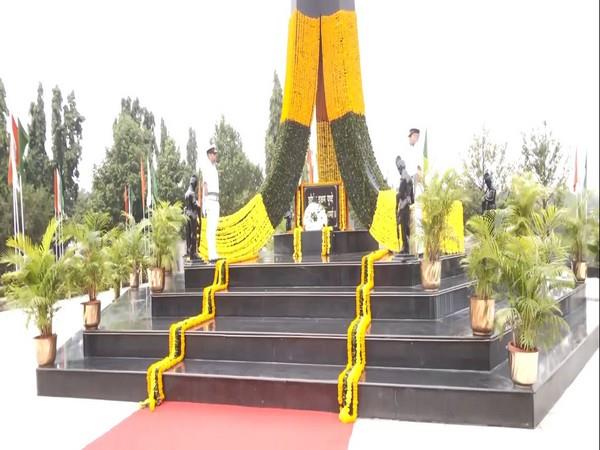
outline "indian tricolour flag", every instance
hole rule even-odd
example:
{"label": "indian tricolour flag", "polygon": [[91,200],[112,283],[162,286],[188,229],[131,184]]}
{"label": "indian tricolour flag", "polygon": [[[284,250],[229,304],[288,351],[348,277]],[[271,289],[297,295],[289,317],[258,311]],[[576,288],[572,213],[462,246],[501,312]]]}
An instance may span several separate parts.
{"label": "indian tricolour flag", "polygon": [[19,191],[20,185],[18,177],[18,173],[20,160],[19,137],[19,130],[15,119],[11,115],[12,129],[9,151],[8,172],[8,184]]}

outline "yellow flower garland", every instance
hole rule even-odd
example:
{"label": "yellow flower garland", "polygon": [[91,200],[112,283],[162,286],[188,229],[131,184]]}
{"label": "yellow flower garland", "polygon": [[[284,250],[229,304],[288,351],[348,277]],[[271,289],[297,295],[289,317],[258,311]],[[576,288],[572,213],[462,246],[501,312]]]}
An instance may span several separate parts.
{"label": "yellow flower garland", "polygon": [[326,90],[325,92],[328,117],[331,122],[351,112],[364,116],[365,110],[362,83],[356,14],[354,11],[339,11],[332,15],[321,18],[323,63]]}
{"label": "yellow flower garland", "polygon": [[[321,20],[317,18],[310,18],[296,10],[292,14],[289,24],[286,76],[284,91],[281,120],[282,124],[285,120],[291,120],[310,128],[315,101],[318,70]],[[312,99],[306,99],[307,95],[311,95]]]}
{"label": "yellow flower garland", "polygon": [[301,226],[302,214],[302,189],[298,188],[296,192],[295,201],[295,224],[296,228]]}
{"label": "yellow flower garland", "polygon": [[[241,261],[255,258],[274,233],[274,229],[269,219],[261,194],[257,194],[247,204],[234,214],[220,218],[217,230],[217,252],[219,256],[231,260]],[[206,237],[206,219],[203,217],[199,253],[204,259],[208,259],[208,251]]]}
{"label": "yellow flower garland", "polygon": [[216,314],[215,297],[216,292],[227,289],[229,282],[229,261],[222,259],[216,263],[213,285],[204,288],[202,299],[202,312],[198,315],[170,325],[169,334],[169,354],[164,358],[150,365],[147,370],[146,380],[147,388],[147,399],[139,404],[142,407],[147,407],[152,411],[165,400],[163,377],[164,372],[172,368],[181,362],[185,357],[185,351],[186,339],[185,332],[190,329],[195,328],[214,318]]}
{"label": "yellow flower garland", "polygon": [[376,209],[370,230],[370,234],[383,246],[389,250],[396,251],[400,250],[397,228],[396,205],[396,191],[391,190],[379,191]]}
{"label": "yellow flower garland", "polygon": [[295,262],[301,262],[302,260],[302,231],[303,231],[302,227],[295,227],[293,232],[294,234],[294,238],[293,242],[294,250],[293,257]]}
{"label": "yellow flower garland", "polygon": [[338,378],[338,403],[340,408],[339,419],[345,423],[350,423],[356,420],[358,413],[358,384],[366,365],[366,334],[371,322],[371,310],[370,295],[374,285],[374,263],[388,255],[389,251],[384,249],[376,251],[362,258],[361,267],[361,281],[356,290],[356,316],[348,328],[347,347],[347,365]]}
{"label": "yellow flower garland", "polygon": [[322,256],[326,257],[330,255],[331,247],[331,234],[333,230],[333,227],[329,226],[325,226],[322,230]]}
{"label": "yellow flower garland", "polygon": [[341,231],[346,231],[348,228],[348,206],[346,192],[344,184],[341,184],[339,188],[339,200],[340,216],[339,227]]}
{"label": "yellow flower garland", "polygon": [[317,159],[319,178],[319,182],[324,183],[341,183],[342,180],[337,161],[330,124],[329,122],[317,122]]}
{"label": "yellow flower garland", "polygon": [[447,217],[447,220],[450,231],[450,237],[443,240],[441,247],[442,252],[446,254],[461,254],[465,252],[464,237],[463,205],[461,201],[459,201],[455,201],[452,206]]}

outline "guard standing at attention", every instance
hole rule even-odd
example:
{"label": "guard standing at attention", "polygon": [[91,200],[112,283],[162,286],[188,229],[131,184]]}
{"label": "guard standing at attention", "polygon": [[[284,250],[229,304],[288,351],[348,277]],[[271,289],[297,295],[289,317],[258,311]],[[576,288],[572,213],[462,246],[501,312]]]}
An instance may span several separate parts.
{"label": "guard standing at attention", "polygon": [[218,260],[217,245],[217,231],[220,213],[219,194],[219,181],[217,167],[217,148],[212,146],[206,151],[208,161],[204,166],[202,171],[203,179],[203,196],[202,209],[206,219],[206,236],[207,242],[209,263],[213,264]]}

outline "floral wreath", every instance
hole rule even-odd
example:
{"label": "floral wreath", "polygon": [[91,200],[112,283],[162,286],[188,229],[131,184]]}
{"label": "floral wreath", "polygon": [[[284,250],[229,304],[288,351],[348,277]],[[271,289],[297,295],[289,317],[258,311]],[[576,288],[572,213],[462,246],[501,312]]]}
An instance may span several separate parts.
{"label": "floral wreath", "polygon": [[323,227],[328,225],[328,218],[327,213],[324,207],[320,204],[315,202],[311,202],[306,208],[304,213],[303,220],[304,227],[306,231],[320,231]]}

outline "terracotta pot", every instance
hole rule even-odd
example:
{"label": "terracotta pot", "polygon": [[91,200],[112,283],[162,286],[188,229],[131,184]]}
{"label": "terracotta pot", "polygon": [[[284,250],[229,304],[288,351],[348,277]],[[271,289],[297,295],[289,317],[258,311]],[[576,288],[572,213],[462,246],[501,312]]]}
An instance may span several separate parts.
{"label": "terracotta pot", "polygon": [[494,328],[495,310],[495,300],[491,299],[487,300],[483,300],[473,296],[470,300],[470,311],[471,325],[474,335],[484,336],[488,336],[492,334]]}
{"label": "terracotta pot", "polygon": [[576,262],[575,264],[574,271],[577,281],[582,282],[586,281],[587,275],[587,263],[585,262]]}
{"label": "terracotta pot", "polygon": [[425,258],[421,262],[421,281],[422,285],[425,290],[435,290],[439,289],[441,282],[441,261],[436,261],[432,262]]}
{"label": "terracotta pot", "polygon": [[130,274],[130,283],[129,281],[130,288],[134,288],[135,289],[139,288],[140,282],[140,276],[139,271],[135,271]]}
{"label": "terracotta pot", "polygon": [[39,367],[49,366],[53,365],[56,357],[57,335],[53,334],[50,336],[38,336],[34,338],[36,347],[36,356],[37,362]]}
{"label": "terracotta pot", "polygon": [[149,279],[150,287],[152,292],[156,292],[158,293],[163,291],[165,284],[165,273],[163,268],[152,268],[150,272],[150,281]]}
{"label": "terracotta pot", "polygon": [[97,329],[100,322],[101,316],[101,302],[98,300],[87,301],[81,304],[84,306],[84,325],[86,330],[93,330]]}
{"label": "terracotta pot", "polygon": [[508,344],[509,356],[509,366],[512,380],[516,384],[527,386],[531,386],[537,382],[538,374],[538,369],[539,351],[526,351],[516,347],[512,342]]}

